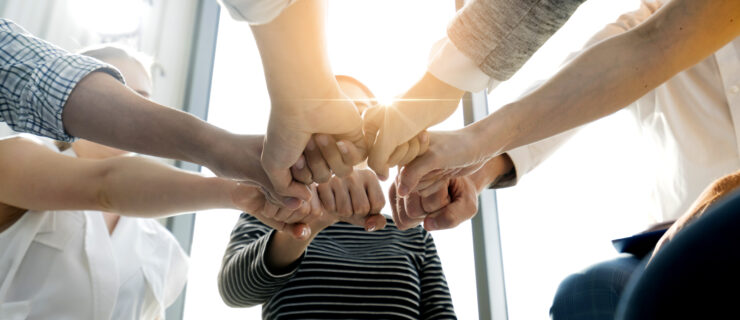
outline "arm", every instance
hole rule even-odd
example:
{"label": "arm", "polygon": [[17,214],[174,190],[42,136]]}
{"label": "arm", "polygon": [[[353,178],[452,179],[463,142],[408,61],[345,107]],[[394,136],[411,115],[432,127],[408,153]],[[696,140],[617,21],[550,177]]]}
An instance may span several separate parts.
{"label": "arm", "polygon": [[421,293],[420,297],[421,301],[420,309],[421,319],[445,319],[454,318],[455,314],[449,290],[440,259],[437,253],[436,247],[431,233],[424,232],[425,250],[423,263],[419,272],[420,278]]}
{"label": "arm", "polygon": [[139,217],[158,217],[181,212],[218,208],[237,208],[232,198],[237,192],[260,193],[255,187],[245,190],[232,181],[220,178],[209,178],[173,168],[151,160],[137,157],[119,157],[102,160],[91,160],[75,158],[59,154],[32,140],[17,137],[0,141],[0,174],[3,178],[0,187],[0,203],[31,210],[97,210]]}
{"label": "arm", "polygon": [[307,201],[310,197],[310,193],[304,184],[293,181],[290,170],[291,166],[297,162],[313,133],[324,133],[334,135],[336,141],[347,140],[359,147],[362,152],[361,158],[365,158],[365,145],[360,116],[351,100],[342,93],[335,79],[329,62],[324,31],[326,9],[324,0],[302,0],[289,7],[274,20],[267,24],[251,27],[260,51],[272,106],[265,142],[265,149],[262,155],[262,164],[278,193]]}
{"label": "arm", "polygon": [[[269,270],[265,258],[269,241],[278,233],[248,214],[242,214],[232,232],[230,241],[224,257],[218,279],[219,291],[224,302],[231,307],[250,307],[264,303],[289,281],[298,269],[294,267],[286,273],[274,273]],[[304,251],[299,254],[303,255]]]}
{"label": "arm", "polygon": [[233,232],[231,241],[225,255],[219,279],[219,288],[223,299],[231,307],[247,307],[263,303],[281,289],[296,272],[311,241],[324,229],[338,221],[342,220],[359,225],[364,225],[367,231],[381,230],[385,225],[386,221],[382,214],[378,214],[384,205],[384,199],[375,175],[367,170],[354,172],[345,178],[334,177],[327,183],[312,187],[311,211],[320,212],[319,217],[309,223],[311,234],[304,239],[297,239],[282,231],[270,232],[268,228],[251,216],[243,214]]}
{"label": "arm", "polygon": [[[450,169],[482,162],[498,154],[562,132],[612,113],[632,102],[682,70],[698,62],[740,34],[739,12],[740,2],[728,0],[703,1],[675,0],[664,6],[643,23],[631,30],[598,43],[585,51],[541,87],[519,100],[500,109],[477,123],[439,138],[441,143],[435,145],[435,137],[431,139],[430,150],[424,155],[416,159],[402,179],[402,184],[412,190],[420,177],[433,169]],[[455,154],[455,159],[446,155]]]}

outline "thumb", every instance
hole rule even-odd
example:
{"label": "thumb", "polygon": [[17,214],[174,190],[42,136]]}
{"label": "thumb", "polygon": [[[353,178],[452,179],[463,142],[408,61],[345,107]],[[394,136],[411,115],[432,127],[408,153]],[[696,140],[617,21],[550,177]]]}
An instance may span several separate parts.
{"label": "thumb", "polygon": [[402,168],[399,174],[399,181],[398,194],[401,196],[407,196],[410,192],[416,188],[423,177],[435,168],[433,156],[429,153],[425,153],[414,160]]}

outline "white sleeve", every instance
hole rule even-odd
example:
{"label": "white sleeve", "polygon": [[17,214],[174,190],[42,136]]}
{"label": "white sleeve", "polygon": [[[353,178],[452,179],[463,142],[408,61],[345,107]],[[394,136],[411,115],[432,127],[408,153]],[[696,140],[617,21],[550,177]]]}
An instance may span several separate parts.
{"label": "white sleeve", "polygon": [[252,25],[257,25],[269,23],[277,17],[288,7],[297,0],[220,0],[223,7],[227,9],[232,18],[236,20],[245,21]]}
{"label": "white sleeve", "polygon": [[489,76],[480,69],[473,61],[455,47],[456,46],[446,37],[436,42],[431,51],[427,71],[443,82],[462,90],[470,92],[478,92],[484,89],[491,90],[501,82]]}

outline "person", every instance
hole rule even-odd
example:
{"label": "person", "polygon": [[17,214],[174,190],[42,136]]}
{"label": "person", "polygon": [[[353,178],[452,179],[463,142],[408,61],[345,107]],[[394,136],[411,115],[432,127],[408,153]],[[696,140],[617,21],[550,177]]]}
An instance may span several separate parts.
{"label": "person", "polygon": [[[333,176],[328,182],[314,186],[313,209],[324,213],[311,224],[312,236],[306,241],[296,241],[279,231],[272,230],[246,213],[241,216],[232,233],[219,276],[219,290],[226,304],[233,307],[247,307],[262,304],[263,319],[334,318],[375,319],[379,317],[391,319],[456,319],[450,295],[432,235],[419,227],[403,231],[396,228],[391,219],[384,217],[376,223],[388,226],[384,230],[373,233],[365,232],[376,228],[363,228],[338,221],[336,217],[380,212],[385,202],[378,179],[372,171],[363,169],[354,171],[346,177]],[[357,80],[342,76],[337,79],[344,92],[356,98],[365,97],[371,93]]]}
{"label": "person", "polygon": [[740,205],[740,194],[737,189],[740,184],[740,171],[736,171],[710,184],[692,206],[669,230],[661,240],[645,270],[635,276],[628,286],[618,309],[616,319],[633,319],[724,318],[735,312],[734,296],[730,292],[740,281],[736,274],[740,259],[734,250],[738,242],[737,229],[740,222],[738,212]]}
{"label": "person", "polygon": [[[286,221],[311,220],[310,212],[296,212],[273,206],[257,188],[223,178],[209,178],[170,167],[145,158],[128,156],[127,152],[81,139],[72,144],[24,135],[0,139],[0,243],[0,319],[32,319],[55,318],[80,319],[148,319],[163,318],[166,307],[173,303],[184,287],[187,276],[187,257],[173,236],[157,221],[143,218],[161,217],[176,213],[213,208],[227,208],[248,210],[276,228],[285,230],[292,235],[296,230],[285,229],[272,218],[272,213],[293,215]],[[105,61],[119,69],[132,91],[146,99],[151,91],[151,84],[144,66],[120,48],[104,47],[91,50],[84,53]]]}
{"label": "person", "polygon": [[[389,116],[373,116],[363,130],[363,123],[337,85],[329,62],[324,31],[326,0],[220,0],[234,19],[249,22],[261,55],[272,106],[262,163],[277,193],[305,200],[309,197],[308,189],[290,176],[291,166],[298,160],[314,133],[331,134],[337,141],[345,140],[347,149],[354,149],[360,157],[343,156],[342,160],[329,165],[330,169],[341,175],[351,171],[352,166],[369,156],[369,164],[383,181],[388,178],[388,161],[394,154],[409,153],[409,143],[424,129],[443,120],[451,114],[464,92],[448,83],[460,85],[464,73],[473,79],[463,88],[475,87],[476,91],[493,82],[506,80],[563,24],[583,0],[545,1],[527,1],[475,0],[462,9],[448,30],[449,39],[439,48],[438,61],[402,98],[422,98],[423,103],[410,102],[387,110]],[[390,120],[386,123],[379,121],[393,117],[403,119],[403,115],[412,115],[415,121],[405,122]],[[361,137],[369,132],[371,147]],[[381,130],[381,126],[390,126],[391,129]],[[373,129],[380,131],[375,134],[367,129]],[[379,109],[373,114],[382,113],[384,109]]]}
{"label": "person", "polygon": [[740,35],[740,24],[736,23],[740,9],[740,2],[727,0],[700,2],[685,0],[672,0],[638,26],[618,35],[606,39],[585,50],[540,87],[516,101],[503,107],[476,123],[456,131],[430,134],[430,149],[400,171],[398,194],[404,197],[416,189],[421,179],[434,170],[433,176],[458,171],[465,173],[478,168],[488,160],[509,150],[549,137],[610,114],[626,106],[681,71],[701,61]]}
{"label": "person", "polygon": [[73,54],[31,35],[21,27],[6,19],[0,19],[0,43],[4,43],[0,51],[0,76],[2,87],[0,94],[0,119],[15,131],[29,133],[67,142],[82,138],[124,150],[192,162],[208,167],[219,176],[236,179],[258,185],[268,194],[268,199],[274,203],[294,209],[301,205],[297,200],[281,197],[275,192],[259,162],[262,148],[261,137],[233,134],[205,122],[187,113],[160,105],[142,97],[125,86],[120,72],[113,67],[94,58]]}
{"label": "person", "polygon": [[[656,178],[653,193],[656,205],[649,219],[658,224],[669,224],[679,218],[701,191],[701,187],[739,167],[737,140],[737,125],[733,117],[739,102],[733,88],[737,83],[740,40],[735,39],[711,56],[673,77],[639,99],[629,107],[643,133],[654,145],[659,166],[655,168]],[[633,274],[639,270],[642,256],[624,255],[617,258],[596,264],[566,278],[559,287],[550,312],[553,319],[613,319],[620,296]],[[512,185],[539,164],[573,134],[573,130],[564,134],[509,151],[490,160],[483,169],[494,187],[504,187]],[[643,1],[639,10],[624,15],[598,33],[587,43],[586,47],[633,29],[657,13],[663,1]],[[474,215],[476,210],[469,209],[449,213],[445,216],[438,213],[428,214],[422,210],[400,212],[397,224],[404,227],[424,222],[432,230],[453,227]],[[448,197],[444,191],[424,199],[425,203],[435,203],[434,197]],[[431,191],[423,191],[421,196],[428,195]]]}

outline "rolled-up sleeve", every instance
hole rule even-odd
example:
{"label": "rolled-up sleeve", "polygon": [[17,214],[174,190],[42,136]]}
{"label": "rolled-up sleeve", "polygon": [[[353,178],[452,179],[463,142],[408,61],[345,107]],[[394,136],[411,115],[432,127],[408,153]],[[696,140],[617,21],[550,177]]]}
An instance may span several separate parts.
{"label": "rolled-up sleeve", "polygon": [[103,71],[124,82],[120,72],[113,67],[90,57],[72,54],[47,42],[33,36],[10,20],[0,19],[0,121],[6,122],[14,131],[30,133],[62,141],[73,141],[72,137],[65,131],[62,119],[63,108],[70,94],[80,80],[92,72]]}
{"label": "rolled-up sleeve", "polygon": [[236,20],[245,21],[252,25],[257,25],[269,23],[277,17],[288,7],[297,0],[220,0],[222,5],[229,13],[232,18]]}
{"label": "rolled-up sleeve", "polygon": [[569,18],[577,8],[584,0],[475,0],[470,2],[459,12],[449,26],[447,31],[449,39],[455,46],[478,66],[481,71],[496,80],[504,81],[510,78]]}

